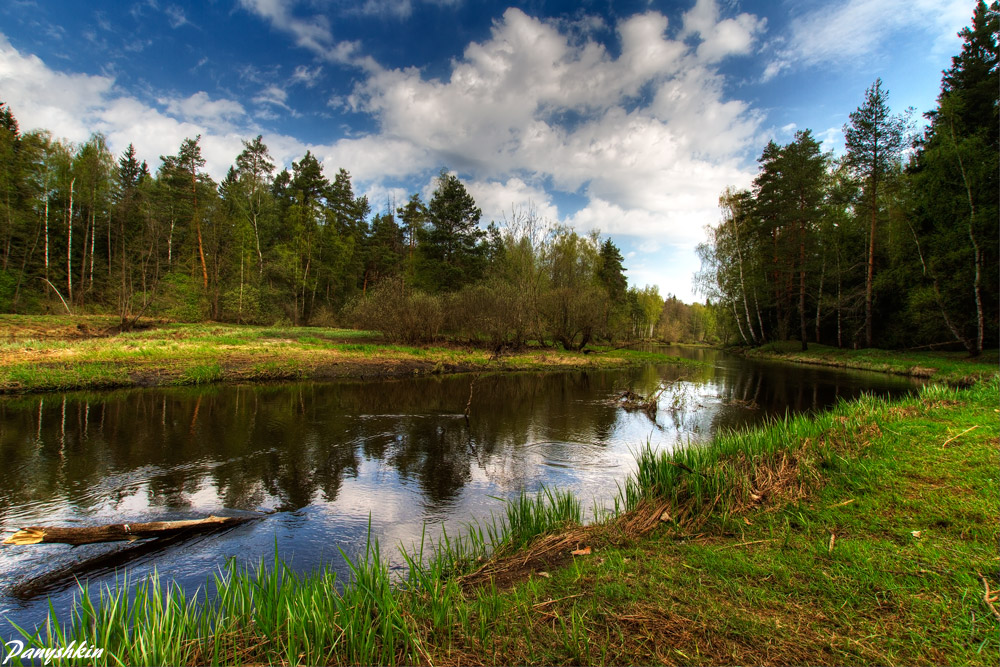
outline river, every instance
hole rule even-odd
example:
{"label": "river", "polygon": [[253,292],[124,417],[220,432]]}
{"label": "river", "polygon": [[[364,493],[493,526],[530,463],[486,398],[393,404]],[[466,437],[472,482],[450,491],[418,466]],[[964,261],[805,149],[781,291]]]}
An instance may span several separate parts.
{"label": "river", "polygon": [[[300,571],[327,565],[344,574],[342,555],[363,552],[369,529],[395,567],[402,567],[396,545],[418,543],[425,526],[428,536],[457,532],[464,523],[502,510],[502,500],[546,485],[574,491],[586,507],[609,502],[634,464],[633,451],[647,442],[660,449],[702,442],[720,429],[739,428],[776,416],[818,410],[860,394],[899,395],[918,388],[912,380],[880,374],[754,361],[706,348],[667,347],[658,350],[702,362],[698,366],[661,364],[606,371],[497,374],[478,377],[463,375],[384,380],[205,386],[19,396],[0,399],[0,524],[5,534],[25,525],[93,525],[273,511],[264,518],[220,534],[202,536],[147,553],[128,562],[130,577],[138,579],[154,569],[192,592],[231,558],[251,564],[272,559],[276,546],[282,558]],[[34,585],[57,570],[123,548],[108,544],[76,547],[50,545],[0,548],[0,615],[29,628],[44,619],[49,597],[64,617],[77,587],[71,578]],[[649,393],[665,382],[655,420],[641,412],[626,412],[613,400],[623,389]],[[114,583],[115,572],[107,565],[83,573],[92,585]]]}

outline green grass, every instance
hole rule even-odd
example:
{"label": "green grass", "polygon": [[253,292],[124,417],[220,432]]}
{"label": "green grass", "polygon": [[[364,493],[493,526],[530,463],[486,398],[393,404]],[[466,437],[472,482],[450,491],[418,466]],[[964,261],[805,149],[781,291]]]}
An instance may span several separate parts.
{"label": "green grass", "polygon": [[10,393],[136,385],[170,385],[225,381],[240,382],[281,378],[317,378],[457,372],[600,368],[649,363],[696,364],[690,361],[653,353],[621,350],[589,355],[545,349],[525,349],[496,361],[488,350],[444,344],[421,346],[386,344],[374,332],[312,327],[269,327],[213,324],[153,324],[148,328],[110,336],[114,318],[77,317],[63,318],[0,316],[0,329],[9,336],[0,343],[0,393]]}
{"label": "green grass", "polygon": [[99,363],[80,363],[78,364],[61,364],[44,366],[36,364],[17,364],[9,366],[3,370],[3,383],[15,391],[60,390],[76,388],[82,386],[93,388],[108,388],[128,385],[133,382],[125,368]]}
{"label": "green grass", "polygon": [[802,351],[798,341],[771,342],[758,348],[747,349],[742,352],[752,358],[778,359],[802,363],[859,369],[922,377],[959,386],[966,386],[996,373],[1000,367],[1000,356],[996,349],[984,351],[979,357],[972,359],[964,352],[901,351],[872,349],[850,350],[810,343],[808,351]]}
{"label": "green grass", "polygon": [[[798,417],[718,437],[709,446],[668,453],[640,449],[637,473],[622,486],[617,508],[601,525],[580,529],[581,505],[574,497],[552,490],[510,501],[501,516],[468,526],[461,535],[412,546],[405,555],[411,567],[404,579],[393,579],[375,542],[350,568],[352,581],[342,588],[328,571],[298,576],[280,561],[248,570],[230,563],[206,588],[219,594],[187,597],[156,577],[143,583],[131,603],[124,583],[100,594],[84,593],[65,626],[54,615],[35,639],[43,644],[60,635],[106,647],[124,664],[270,663],[341,664],[458,663],[523,664],[720,664],[988,664],[1000,650],[1000,626],[983,599],[982,575],[997,589],[997,511],[998,379],[963,390],[928,385],[919,395],[894,401],[866,397],[813,417]],[[543,571],[529,557],[541,537],[570,529],[593,551]],[[529,566],[510,583],[466,586],[462,577],[491,555]],[[649,507],[660,529],[642,536],[626,528]]]}
{"label": "green grass", "polygon": [[206,384],[219,381],[223,376],[221,367],[216,363],[209,363],[193,366],[184,370],[181,375],[178,384],[191,384],[195,385]]}

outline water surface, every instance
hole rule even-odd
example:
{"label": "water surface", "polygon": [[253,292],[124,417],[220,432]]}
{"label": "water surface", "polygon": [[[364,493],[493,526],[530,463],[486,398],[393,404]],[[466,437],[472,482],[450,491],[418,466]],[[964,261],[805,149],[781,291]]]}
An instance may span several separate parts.
{"label": "water surface", "polygon": [[[129,562],[130,575],[140,577],[155,568],[192,591],[229,558],[251,563],[272,558],[275,549],[298,570],[310,570],[325,564],[343,573],[341,550],[353,556],[363,549],[370,529],[394,564],[401,565],[393,546],[418,542],[425,525],[429,536],[503,509],[501,500],[546,485],[573,490],[586,504],[609,501],[634,464],[633,451],[648,440],[654,447],[671,448],[705,440],[720,429],[743,427],[774,416],[821,409],[864,392],[895,396],[917,387],[912,381],[887,375],[745,360],[709,348],[667,348],[662,351],[701,360],[701,366],[653,365],[610,371],[521,373],[478,377],[464,375],[373,381],[344,381],[122,390],[10,397],[0,400],[0,525],[6,534],[23,525],[112,523],[178,519],[266,510],[274,514],[235,529],[174,544]],[[123,548],[119,545],[0,547],[0,614],[23,626],[41,622],[50,595],[57,609],[68,608],[76,585],[57,582],[27,594],[17,586],[79,561]],[[622,410],[613,400],[624,388],[648,394],[666,382],[655,418]],[[114,573],[107,567],[88,572],[91,585],[114,582]]]}

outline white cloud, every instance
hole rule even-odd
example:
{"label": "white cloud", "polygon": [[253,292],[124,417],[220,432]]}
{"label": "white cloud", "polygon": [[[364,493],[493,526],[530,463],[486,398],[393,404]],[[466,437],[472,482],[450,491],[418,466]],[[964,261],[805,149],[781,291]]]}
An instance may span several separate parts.
{"label": "white cloud", "polygon": [[295,69],[291,77],[291,84],[301,84],[309,88],[314,87],[322,73],[322,67],[318,66],[313,68],[303,65],[298,65]]}
{"label": "white cloud", "polygon": [[114,82],[110,77],[61,73],[50,70],[38,57],[31,55],[23,56],[13,48],[5,36],[0,33],[0,88],[3,92],[3,98],[23,124],[27,120],[28,127],[45,128],[54,132],[57,137],[65,137],[74,141],[85,141],[93,129],[88,120],[104,106],[105,98],[111,91]]}
{"label": "white cloud", "polygon": [[[5,36],[0,33],[0,90],[20,123],[22,130],[47,129],[56,137],[77,143],[86,141],[94,130],[107,136],[110,149],[117,154],[123,152],[129,143],[134,143],[139,156],[156,169],[161,155],[175,154],[184,138],[202,135],[201,145],[208,172],[216,179],[221,178],[242,147],[235,123],[241,120],[244,133],[248,128],[242,105],[230,100],[212,100],[204,91],[182,99],[165,98],[158,101],[163,111],[116,90],[114,78],[106,76],[56,72],[34,55],[23,55],[13,48]],[[301,147],[296,141],[296,155]]]}
{"label": "white cloud", "polygon": [[269,85],[260,91],[253,99],[255,103],[263,105],[272,105],[290,111],[292,110],[287,104],[287,92],[282,88],[276,85]]}
{"label": "white cloud", "polygon": [[[744,102],[724,99],[721,76],[682,42],[665,37],[667,18],[653,12],[633,17],[616,26],[622,41],[621,55],[615,59],[597,42],[573,43],[551,23],[533,18],[516,9],[508,9],[486,42],[470,44],[447,80],[425,79],[417,69],[378,70],[357,88],[349,100],[354,109],[375,115],[384,134],[420,146],[440,162],[473,176],[477,181],[511,183],[508,174],[519,173],[550,179],[557,189],[572,192],[584,189],[592,203],[572,221],[639,236],[667,235],[688,240],[692,221],[707,211],[712,215],[693,224],[698,235],[704,222],[714,219],[717,196],[726,184],[749,182],[749,175],[740,168],[742,152],[751,144],[761,120]],[[625,107],[644,88],[653,92],[651,101],[628,112]],[[567,113],[576,117],[576,123],[560,122]]]}
{"label": "white cloud", "polygon": [[[351,13],[400,19],[407,19],[413,14],[414,0],[364,0],[363,2],[357,3],[347,11]],[[427,4],[442,6],[455,6],[461,4],[462,0],[422,0]]]}
{"label": "white cloud", "polygon": [[297,46],[307,49],[324,59],[332,62],[349,63],[359,44],[354,41],[338,41],[334,38],[328,18],[321,14],[315,14],[307,18],[299,18],[292,13],[295,0],[240,0],[240,5],[245,9],[268,21],[275,29],[292,36]]}
{"label": "white cloud", "polygon": [[182,8],[175,5],[169,5],[164,9],[164,13],[166,14],[171,27],[175,29],[179,28],[190,23],[185,14]]}
{"label": "white cloud", "polygon": [[831,127],[823,131],[815,134],[815,138],[821,141],[823,152],[832,152],[839,154],[843,152],[844,140],[842,128],[838,127]]}
{"label": "white cloud", "polygon": [[682,37],[698,33],[702,41],[697,50],[698,57],[708,63],[717,62],[728,56],[748,53],[758,34],[763,32],[766,21],[748,13],[742,13],[735,17],[719,21],[719,10],[715,0],[697,0],[695,6],[684,15]]}
{"label": "white cloud", "polygon": [[[722,18],[714,2],[700,2],[682,30],[670,37],[667,18],[655,11],[636,15],[614,24],[621,45],[613,54],[594,38],[592,27],[536,19],[513,7],[495,21],[488,39],[469,44],[444,80],[427,78],[416,68],[384,69],[334,38],[328,20],[296,14],[291,0],[241,0],[242,5],[322,59],[360,66],[359,83],[343,103],[353,111],[371,115],[378,127],[373,133],[316,145],[284,135],[263,134],[277,163],[286,165],[311,149],[331,177],[341,166],[351,171],[357,191],[369,193],[373,206],[380,211],[386,195],[403,196],[398,183],[426,179],[425,200],[433,190],[435,173],[442,165],[458,170],[489,221],[531,201],[540,216],[607,233],[633,237],[632,246],[688,247],[701,240],[702,226],[718,219],[717,198],[726,185],[747,186],[752,178],[748,158],[760,135],[761,116],[741,100],[727,98],[717,60],[750,50],[763,22],[749,15]],[[201,92],[186,98],[160,100],[157,108],[115,89],[114,78],[54,72],[34,56],[22,56],[0,37],[0,89],[19,117],[80,142],[95,128],[105,132],[115,153],[131,142],[155,170],[159,155],[173,154],[184,138],[201,134],[207,172],[220,179],[242,148],[240,140],[260,131],[241,104]],[[254,100],[259,119],[267,109],[288,111],[288,91],[265,77]],[[552,190],[582,195],[586,202],[577,210],[558,210]],[[321,76],[320,67],[298,66],[290,80],[307,86]],[[667,290],[665,281],[642,278]]]}
{"label": "white cloud", "polygon": [[558,209],[552,202],[549,194],[542,189],[528,184],[518,177],[512,177],[504,181],[474,181],[466,184],[467,189],[483,212],[482,221],[486,223],[493,221],[500,223],[504,220],[511,220],[515,210],[533,210],[539,219],[557,222],[560,218]]}
{"label": "white cloud", "polygon": [[960,41],[956,35],[968,22],[972,12],[971,4],[966,0],[845,0],[838,3],[822,3],[792,21],[787,46],[779,50],[777,56],[765,69],[763,80],[767,81],[781,71],[796,65],[812,66],[824,63],[852,63],[876,55],[884,49],[892,49],[893,36],[906,32],[906,38],[913,40],[914,33],[931,38],[931,52],[935,54],[956,52]]}
{"label": "white cloud", "polygon": [[214,129],[232,129],[234,122],[242,119],[246,112],[241,104],[233,100],[224,99],[212,100],[205,91],[200,91],[185,99],[167,98],[162,98],[157,101],[166,107],[167,112],[183,120],[201,122]]}

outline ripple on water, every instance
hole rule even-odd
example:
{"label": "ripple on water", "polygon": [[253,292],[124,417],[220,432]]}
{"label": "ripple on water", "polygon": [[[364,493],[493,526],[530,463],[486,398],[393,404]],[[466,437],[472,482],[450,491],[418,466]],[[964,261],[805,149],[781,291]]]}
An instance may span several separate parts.
{"label": "ripple on water", "polygon": [[621,464],[613,457],[609,457],[607,447],[599,442],[542,440],[527,443],[524,448],[526,452],[539,456],[539,462],[545,466],[555,468],[581,470],[593,470],[617,468]]}

